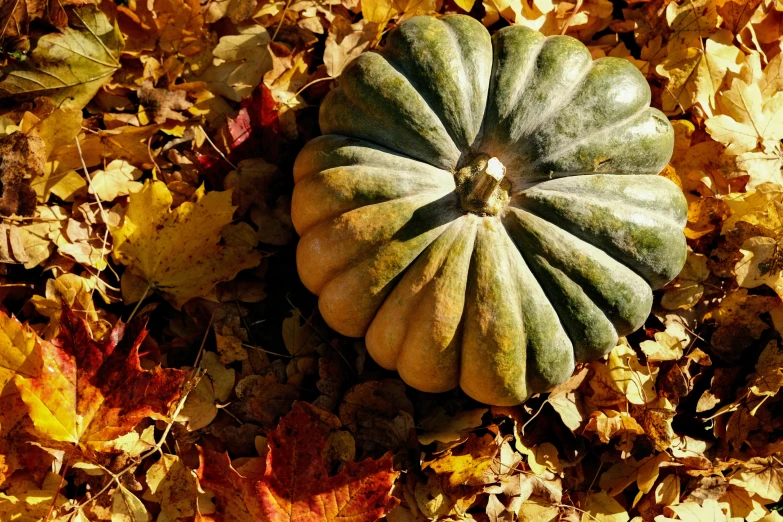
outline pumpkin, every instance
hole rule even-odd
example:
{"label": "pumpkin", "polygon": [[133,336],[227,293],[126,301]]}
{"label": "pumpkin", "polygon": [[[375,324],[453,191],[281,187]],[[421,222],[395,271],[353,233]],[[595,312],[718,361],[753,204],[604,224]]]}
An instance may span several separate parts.
{"label": "pumpkin", "polygon": [[309,142],[295,160],[292,220],[301,239],[297,249],[297,267],[304,286],[319,296],[318,309],[331,328],[347,336],[366,336],[367,350],[380,366],[397,371],[407,384],[425,392],[443,392],[459,385],[473,399],[495,405],[515,405],[568,379],[577,364],[599,358],[644,323],[651,309],[653,291],[673,279],[684,265],[686,202],[678,186],[659,174],[673,152],[673,130],[665,115],[650,106],[651,94],[645,78],[628,60],[606,57],[594,60],[585,46],[569,36],[546,36],[520,25],[501,29],[492,38],[480,23],[465,15],[413,18],[399,24],[380,51],[363,53],[348,65],[320,107],[319,122],[323,135]]}

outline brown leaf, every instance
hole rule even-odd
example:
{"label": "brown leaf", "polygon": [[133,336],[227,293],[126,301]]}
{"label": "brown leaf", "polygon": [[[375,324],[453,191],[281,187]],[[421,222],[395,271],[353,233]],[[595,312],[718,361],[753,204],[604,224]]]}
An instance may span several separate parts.
{"label": "brown leaf", "polygon": [[8,135],[0,137],[0,184],[2,184],[2,194],[0,198],[0,215],[7,216],[14,214],[29,216],[34,213],[37,197],[26,178],[43,176],[46,157],[46,147],[44,141],[38,136],[26,136],[18,131]]}

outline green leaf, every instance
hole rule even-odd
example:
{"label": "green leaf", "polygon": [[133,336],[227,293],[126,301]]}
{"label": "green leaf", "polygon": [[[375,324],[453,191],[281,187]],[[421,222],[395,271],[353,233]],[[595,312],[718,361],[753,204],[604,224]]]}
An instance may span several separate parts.
{"label": "green leaf", "polygon": [[117,25],[95,6],[85,6],[74,10],[70,26],[65,28],[62,33],[54,32],[41,37],[25,62],[13,64],[3,69],[0,84],[0,97],[27,95],[31,97],[40,96],[49,96],[62,108],[82,109],[97,92],[100,87],[109,81],[113,73],[120,67],[119,54],[123,44],[122,36]]}

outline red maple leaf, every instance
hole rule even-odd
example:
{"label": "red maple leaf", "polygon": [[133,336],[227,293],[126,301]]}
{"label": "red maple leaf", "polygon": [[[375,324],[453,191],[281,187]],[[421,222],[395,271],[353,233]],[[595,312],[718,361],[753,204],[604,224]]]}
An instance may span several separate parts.
{"label": "red maple leaf", "polygon": [[341,425],[338,418],[307,403],[297,402],[290,413],[281,420],[278,426],[268,437],[269,450],[263,480],[255,482],[240,475],[231,467],[227,456],[203,449],[198,474],[202,485],[216,493],[218,522],[248,520],[247,515],[265,522],[331,522],[339,519],[354,522],[372,522],[382,517],[398,503],[389,493],[398,474],[392,467],[392,455],[388,453],[378,460],[369,459],[359,462],[348,462],[340,473],[330,476],[323,455],[329,433]]}
{"label": "red maple leaf", "polygon": [[86,323],[68,308],[62,314],[59,335],[53,342],[42,344],[43,370],[40,375],[32,378],[17,378],[16,383],[30,411],[30,416],[42,437],[54,441],[77,444],[83,450],[101,451],[109,448],[113,440],[128,433],[144,418],[165,419],[171,404],[177,400],[187,372],[159,367],[148,370],[141,369],[138,350],[147,332],[143,329],[134,340],[123,339],[126,327],[120,322],[104,340],[96,341]]}

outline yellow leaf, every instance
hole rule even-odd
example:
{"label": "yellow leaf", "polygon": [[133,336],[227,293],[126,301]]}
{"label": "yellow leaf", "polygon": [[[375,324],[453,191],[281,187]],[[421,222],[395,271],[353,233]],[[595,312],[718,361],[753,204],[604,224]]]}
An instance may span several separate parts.
{"label": "yellow leaf", "polygon": [[388,22],[397,15],[397,10],[394,8],[392,0],[362,0],[362,13],[363,19],[372,22],[379,24],[381,27],[385,27]]}
{"label": "yellow leaf", "polygon": [[632,404],[643,405],[657,397],[654,387],[655,380],[658,372],[657,368],[650,368],[640,363],[636,354],[623,339],[609,354],[608,367],[614,383],[619,390],[623,392],[627,400]]}
{"label": "yellow leaf", "polygon": [[150,517],[144,504],[131,492],[124,485],[119,485],[112,495],[111,522],[148,522]]}
{"label": "yellow leaf", "polygon": [[160,503],[161,511],[159,518],[165,516],[166,520],[175,521],[182,518],[194,516],[196,512],[196,501],[198,494],[198,485],[195,477],[177,455],[163,454],[160,459],[149,468],[146,474],[146,481],[155,500]]}
{"label": "yellow leaf", "polygon": [[673,33],[672,41],[678,38],[682,40],[689,36],[694,36],[700,38],[705,38],[717,31],[718,17],[716,6],[713,0],[682,0],[678,3],[674,1],[666,6],[666,19]]}
{"label": "yellow leaf", "polygon": [[644,431],[634,418],[625,412],[620,412],[613,410],[599,410],[592,413],[585,428],[586,431],[591,431],[595,432],[603,443],[609,443],[612,438],[619,436],[625,437],[643,434]]}
{"label": "yellow leaf", "polygon": [[584,509],[585,512],[582,516],[582,522],[628,522],[630,518],[627,512],[617,501],[610,497],[605,492],[601,491],[596,493],[590,493],[587,497]]}
{"label": "yellow leaf", "polygon": [[114,243],[113,255],[116,260],[128,266],[128,270],[164,296],[178,309],[190,298],[202,296],[210,292],[218,282],[232,279],[240,271],[257,265],[262,257],[258,251],[239,245],[220,245],[221,229],[231,221],[235,207],[231,205],[231,192],[211,192],[205,195],[203,187],[196,192],[195,202],[186,202],[171,211],[172,196],[165,184],[159,181],[148,181],[140,192],[131,195],[122,227],[112,228]]}
{"label": "yellow leaf", "polygon": [[125,196],[137,192],[142,189],[142,183],[135,181],[141,176],[142,172],[124,160],[120,159],[111,161],[104,170],[99,170],[91,174],[91,180],[89,190],[89,194],[95,194],[103,201],[112,201],[120,196]]}
{"label": "yellow leaf", "polygon": [[655,489],[654,494],[655,500],[657,504],[667,506],[677,504],[679,503],[680,491],[681,485],[679,475],[675,474],[669,474],[658,485]]}
{"label": "yellow leaf", "polygon": [[559,474],[562,470],[559,459],[557,449],[552,443],[544,442],[531,448],[526,447],[517,436],[515,445],[516,449],[521,453],[527,456],[527,463],[531,470],[537,475],[543,474],[548,470]]}
{"label": "yellow leaf", "polygon": [[724,235],[736,226],[737,222],[744,221],[760,227],[765,234],[774,237],[778,235],[781,225],[778,216],[778,209],[783,201],[783,186],[771,183],[765,183],[743,193],[733,193],[726,196],[722,199],[732,210],[732,215],[725,220],[720,234]]}
{"label": "yellow leaf", "polygon": [[641,493],[648,493],[658,478],[661,463],[671,461],[669,455],[663,452],[654,456],[646,457],[637,462],[632,456],[615,464],[600,476],[599,486],[611,497],[618,495],[630,485],[636,481]]}
{"label": "yellow leaf", "polygon": [[[40,488],[37,483],[21,484],[13,484],[13,478],[4,483],[5,487],[11,486],[13,490],[22,492],[15,495],[7,495],[0,492],[0,520],[30,522],[43,520],[49,513],[51,507],[62,508],[68,501],[63,495],[59,494],[60,488],[65,485],[58,474],[50,472],[46,475]],[[20,478],[16,481],[25,480]]]}
{"label": "yellow leaf", "polygon": [[45,118],[36,123],[27,133],[29,135],[36,135],[43,139],[46,146],[46,157],[48,158],[51,153],[60,147],[71,144],[76,137],[81,132],[82,124],[82,113],[81,109],[70,109],[58,107]]}
{"label": "yellow leaf", "polygon": [[750,387],[749,388],[752,393],[758,396],[767,396],[771,397],[777,394],[781,387],[783,387],[783,352],[779,347],[777,341],[773,339],[766,346],[762,352],[755,366],[755,373],[751,375]]}
{"label": "yellow leaf", "polygon": [[655,362],[679,360],[683,354],[683,349],[682,344],[679,339],[665,332],[656,332],[654,335],[655,341],[647,340],[640,343],[640,348],[645,354],[649,362]]}
{"label": "yellow leaf", "polygon": [[266,29],[258,24],[252,23],[237,27],[239,34],[232,34],[221,37],[219,42],[212,51],[215,61],[199,76],[199,80],[206,82],[213,93],[220,94],[233,101],[239,101],[244,97],[248,97],[261,81],[265,73],[271,69],[272,61],[267,45],[271,38]]}
{"label": "yellow leaf", "polygon": [[33,268],[50,257],[58,243],[63,243],[62,230],[68,218],[66,211],[57,205],[50,206],[39,206],[36,210],[36,217],[30,222],[25,222],[19,229],[28,259],[24,266],[28,269]]}
{"label": "yellow leaf", "polygon": [[705,499],[701,506],[695,502],[691,501],[676,505],[672,505],[666,508],[676,514],[681,521],[688,522],[727,522],[726,517],[717,501],[713,499]]}
{"label": "yellow leaf", "polygon": [[725,508],[729,521],[727,522],[742,522],[746,520],[758,520],[768,513],[762,504],[752,495],[744,489],[733,485],[729,485],[725,492],[718,501],[722,508]]}
{"label": "yellow leaf", "polygon": [[745,288],[755,288],[765,284],[774,290],[777,294],[783,298],[783,266],[780,266],[781,247],[775,239],[769,237],[760,236],[747,239],[740,250],[744,257],[734,266],[738,285]]}
{"label": "yellow leaf", "polygon": [[46,169],[42,176],[35,176],[31,178],[30,185],[36,193],[40,203],[46,203],[52,193],[64,201],[72,201],[76,195],[87,187],[87,183],[82,176],[73,170],[52,174],[57,168],[57,162],[47,162]]}
{"label": "yellow leaf", "polygon": [[769,502],[778,502],[783,495],[783,467],[778,459],[773,457],[754,457],[742,463],[739,472],[731,477],[730,483],[744,488],[750,493],[754,494]]}
{"label": "yellow leaf", "polygon": [[721,105],[723,109],[723,114],[707,119],[705,123],[708,131],[716,141],[723,143],[727,146],[726,153],[736,155],[756,149],[762,140],[777,141],[783,138],[783,120],[780,116],[783,109],[783,93],[778,93],[764,104],[758,84],[747,84],[738,78],[732,82],[730,90],[721,93]]}
{"label": "yellow leaf", "polygon": [[706,115],[711,116],[715,109],[715,97],[728,71],[737,72],[741,69],[742,52],[732,44],[733,36],[728,30],[722,30],[711,37],[702,45],[701,35],[691,35],[682,40],[672,40],[668,45],[668,54],[656,68],[656,72],[668,80],[662,99],[664,111],[668,113],[686,111],[694,105],[699,105]]}
{"label": "yellow leaf", "polygon": [[46,280],[45,296],[34,295],[29,301],[35,306],[37,312],[44,316],[49,318],[49,323],[43,333],[44,338],[51,340],[55,338],[59,330],[59,326],[63,305],[70,307],[79,316],[86,320],[90,326],[94,336],[99,339],[110,329],[110,324],[106,321],[101,321],[94,305],[92,298],[93,285],[91,281],[74,274],[67,273],[55,279]]}
{"label": "yellow leaf", "polygon": [[[709,277],[710,273],[707,263],[707,256],[700,254],[689,251],[686,262],[677,279],[668,285],[666,291],[661,299],[661,304],[666,310],[689,309],[696,305],[701,298],[704,292],[704,287],[702,283]],[[643,345],[641,350],[645,351]]]}
{"label": "yellow leaf", "polygon": [[43,366],[43,361],[40,346],[40,340],[36,334],[28,325],[24,325],[15,318],[0,312],[0,395],[6,395],[14,389],[6,387],[17,374],[27,377],[35,377],[40,373]]}

